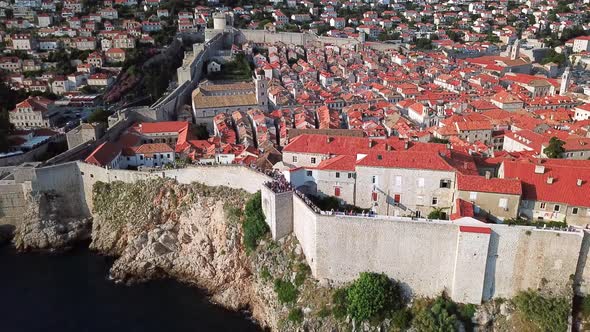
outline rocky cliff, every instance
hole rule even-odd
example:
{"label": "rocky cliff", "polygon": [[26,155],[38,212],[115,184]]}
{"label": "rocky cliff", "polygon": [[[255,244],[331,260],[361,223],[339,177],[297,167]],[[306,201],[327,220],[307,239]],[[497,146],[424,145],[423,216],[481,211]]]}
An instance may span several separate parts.
{"label": "rocky cliff", "polygon": [[26,209],[21,223],[18,224],[14,233],[13,243],[18,250],[61,250],[76,244],[78,242],[90,239],[91,222],[91,218],[86,218],[65,213],[63,208],[69,202],[65,202],[65,198],[54,192],[32,192],[26,194]]}
{"label": "rocky cliff", "polygon": [[91,249],[118,256],[111,270],[111,275],[114,279],[124,281],[139,280],[169,276],[194,284],[209,291],[212,301],[234,310],[248,309],[259,323],[274,330],[295,330],[303,326],[286,319],[293,307],[301,308],[305,316],[303,324],[307,329],[333,331],[338,325],[328,317],[319,317],[316,313],[323,309],[331,297],[330,289],[319,285],[305,274],[298,277],[298,303],[284,305],[279,303],[273,285],[275,279],[295,280],[299,268],[304,265],[301,249],[293,238],[288,238],[277,244],[268,240],[263,241],[255,252],[247,255],[242,244],[241,211],[250,195],[244,191],[221,187],[209,187],[199,184],[181,185],[172,181],[150,180],[132,184],[116,183],[106,184],[98,183],[94,189],[94,216]]}

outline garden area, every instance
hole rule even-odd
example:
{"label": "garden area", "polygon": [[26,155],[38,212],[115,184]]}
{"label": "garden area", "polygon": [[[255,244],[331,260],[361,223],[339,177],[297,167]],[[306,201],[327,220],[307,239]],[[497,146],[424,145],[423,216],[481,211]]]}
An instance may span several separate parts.
{"label": "garden area", "polygon": [[253,72],[252,68],[249,62],[243,54],[239,54],[235,56],[233,61],[221,64],[221,71],[209,73],[206,75],[207,79],[212,80],[239,80],[243,81],[252,79]]}

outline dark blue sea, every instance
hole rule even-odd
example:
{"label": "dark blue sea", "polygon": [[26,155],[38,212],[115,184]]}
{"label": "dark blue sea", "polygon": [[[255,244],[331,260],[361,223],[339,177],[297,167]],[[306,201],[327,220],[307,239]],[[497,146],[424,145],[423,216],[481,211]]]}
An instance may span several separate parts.
{"label": "dark blue sea", "polygon": [[107,279],[108,271],[113,259],[92,253],[86,249],[78,249],[71,252],[55,254],[37,253],[17,254],[11,247],[0,247],[0,332],[31,332],[35,331],[77,332],[92,331],[111,332],[224,331],[262,331],[243,313],[233,312],[211,304],[203,292],[197,289],[172,280],[161,280],[127,286],[115,283]]}

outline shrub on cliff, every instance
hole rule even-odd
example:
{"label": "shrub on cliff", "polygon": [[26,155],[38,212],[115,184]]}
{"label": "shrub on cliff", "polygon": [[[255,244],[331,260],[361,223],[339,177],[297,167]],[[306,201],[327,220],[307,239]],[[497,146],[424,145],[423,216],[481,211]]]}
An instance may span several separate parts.
{"label": "shrub on cliff", "polygon": [[424,301],[414,304],[415,317],[412,323],[413,328],[420,332],[428,332],[432,331],[447,332],[453,332],[457,330],[458,319],[452,312],[453,311],[451,307],[452,303],[443,296],[440,296],[432,302]]}
{"label": "shrub on cliff", "polygon": [[262,209],[261,198],[261,194],[259,190],[246,204],[244,213],[245,219],[243,224],[244,242],[247,253],[255,250],[259,240],[269,231]]}
{"label": "shrub on cliff", "polygon": [[274,288],[278,298],[279,302],[284,303],[290,303],[296,300],[298,295],[298,291],[294,284],[289,281],[285,281],[281,279],[276,279],[274,284]]}
{"label": "shrub on cliff", "polygon": [[522,314],[526,320],[534,324],[542,331],[549,331],[558,332],[567,330],[567,324],[570,307],[570,301],[564,297],[550,297],[544,296],[537,292],[530,290],[518,293],[512,300],[518,312]]}
{"label": "shrub on cliff", "polygon": [[402,297],[399,285],[390,279],[383,273],[379,274],[375,273],[363,272],[360,275],[347,290],[347,313],[358,321],[381,319],[392,312],[400,309],[402,305]]}
{"label": "shrub on cliff", "polygon": [[295,308],[290,311],[288,316],[288,320],[295,323],[301,323],[303,320],[304,316],[303,312],[301,308]]}

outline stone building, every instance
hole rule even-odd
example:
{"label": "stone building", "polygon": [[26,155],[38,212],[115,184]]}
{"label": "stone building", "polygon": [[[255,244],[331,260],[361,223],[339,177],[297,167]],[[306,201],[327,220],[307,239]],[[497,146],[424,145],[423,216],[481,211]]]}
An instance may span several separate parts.
{"label": "stone building", "polygon": [[487,172],[488,176],[484,177],[475,175],[463,175],[459,174],[457,177],[457,198],[473,203],[475,214],[483,218],[488,218],[497,221],[517,218],[522,190],[520,181],[516,179],[512,179],[490,178]]}
{"label": "stone building", "polygon": [[66,137],[68,145],[68,150],[73,148],[89,141],[97,140],[103,136],[106,131],[106,125],[103,123],[83,123],[66,133]]}
{"label": "stone building", "polygon": [[51,127],[55,126],[58,116],[57,112],[53,107],[53,101],[42,97],[30,97],[18,104],[17,104],[15,109],[9,112],[9,121],[17,128],[27,129],[32,128]]}
{"label": "stone building", "polygon": [[502,163],[498,172],[499,177],[507,179],[519,179],[522,183],[522,199],[519,209],[519,215],[532,220],[555,221],[565,221],[569,224],[583,226],[587,225],[590,217],[590,161],[586,160],[541,159],[537,160],[507,160]]}
{"label": "stone building", "polygon": [[214,83],[209,81],[205,81],[200,84],[198,88],[193,91],[192,96],[192,106],[196,124],[202,123],[207,125],[211,130],[213,122],[213,117],[220,113],[232,113],[236,111],[246,111],[255,108],[260,109],[264,111],[268,110],[268,81],[262,76],[256,78],[251,82]]}

